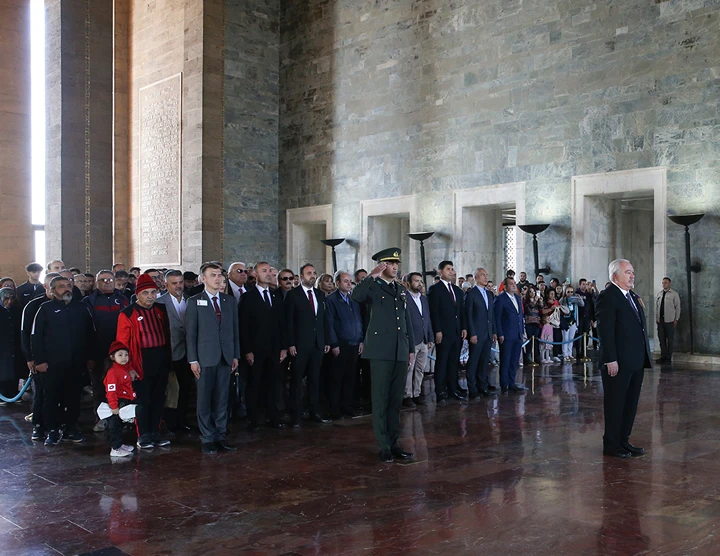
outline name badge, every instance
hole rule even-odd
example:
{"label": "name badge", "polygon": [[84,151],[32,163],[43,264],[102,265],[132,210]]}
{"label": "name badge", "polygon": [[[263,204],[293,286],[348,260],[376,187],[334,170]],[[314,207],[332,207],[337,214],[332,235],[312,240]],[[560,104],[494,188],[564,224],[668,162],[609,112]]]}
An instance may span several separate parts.
{"label": "name badge", "polygon": [[208,304],[207,300],[198,300],[197,302],[197,306],[207,306]]}

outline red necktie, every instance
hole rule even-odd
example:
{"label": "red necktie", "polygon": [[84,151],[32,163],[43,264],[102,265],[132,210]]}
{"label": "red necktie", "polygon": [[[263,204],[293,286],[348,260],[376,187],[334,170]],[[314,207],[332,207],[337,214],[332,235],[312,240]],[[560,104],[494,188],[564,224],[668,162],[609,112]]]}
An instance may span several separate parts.
{"label": "red necktie", "polygon": [[451,294],[453,301],[454,305],[456,305],[456,298],[451,284],[449,282],[448,284],[448,288]]}
{"label": "red necktie", "polygon": [[217,319],[220,324],[222,320],[222,314],[219,307],[216,296],[213,296],[212,299],[215,311],[215,314]]}
{"label": "red necktie", "polygon": [[310,303],[311,308],[313,312],[313,315],[315,315],[315,306],[313,294],[312,295],[312,290],[308,290],[308,296]]}

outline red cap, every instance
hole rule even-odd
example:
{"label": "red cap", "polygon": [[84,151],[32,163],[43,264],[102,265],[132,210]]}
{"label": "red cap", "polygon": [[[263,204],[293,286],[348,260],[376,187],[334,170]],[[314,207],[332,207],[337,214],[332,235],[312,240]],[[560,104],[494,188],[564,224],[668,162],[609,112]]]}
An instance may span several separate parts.
{"label": "red cap", "polygon": [[129,350],[127,346],[122,342],[118,341],[114,341],[110,346],[109,350],[108,355],[111,355],[120,350],[125,350],[129,352]]}
{"label": "red cap", "polygon": [[135,289],[135,293],[138,294],[142,291],[148,289],[157,289],[157,286],[154,280],[150,276],[146,274],[142,274],[137,280]]}

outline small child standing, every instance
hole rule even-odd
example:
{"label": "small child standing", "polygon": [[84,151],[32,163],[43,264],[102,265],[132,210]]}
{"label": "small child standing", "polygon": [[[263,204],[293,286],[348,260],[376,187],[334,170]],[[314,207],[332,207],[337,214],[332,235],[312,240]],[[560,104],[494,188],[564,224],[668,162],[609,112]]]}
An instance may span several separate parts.
{"label": "small child standing", "polygon": [[127,369],[127,364],[129,360],[129,349],[121,342],[115,341],[110,345],[109,356],[112,363],[107,372],[104,380],[107,402],[113,413],[108,419],[108,426],[111,442],[110,457],[123,457],[130,456],[135,447],[122,444],[122,436],[123,422],[119,415],[120,408],[135,402],[136,398],[132,383],[138,376],[136,371]]}

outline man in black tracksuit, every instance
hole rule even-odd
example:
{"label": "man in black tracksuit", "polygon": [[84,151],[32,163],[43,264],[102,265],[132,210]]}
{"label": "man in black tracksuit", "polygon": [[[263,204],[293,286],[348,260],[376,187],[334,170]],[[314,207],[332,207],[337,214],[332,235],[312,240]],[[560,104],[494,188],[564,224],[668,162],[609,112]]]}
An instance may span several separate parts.
{"label": "man in black tracksuit", "polygon": [[52,299],[41,305],[34,320],[31,341],[31,347],[35,362],[36,371],[43,374],[42,380],[44,387],[43,420],[49,430],[45,446],[57,445],[60,441],[60,425],[65,424],[66,428],[63,434],[63,439],[73,442],[81,442],[85,439],[76,427],[79,416],[83,373],[87,365],[91,365],[89,353],[94,341],[95,332],[92,318],[86,306],[73,299],[72,284],[65,278],[61,276],[53,279],[50,284]]}
{"label": "man in black tracksuit", "polygon": [[50,283],[53,278],[60,276],[59,273],[48,273],[45,277],[44,284],[45,292],[42,297],[35,298],[28,302],[23,309],[21,325],[21,346],[29,371],[33,373],[33,385],[32,422],[33,426],[32,441],[44,441],[46,434],[43,418],[43,404],[44,400],[42,374],[35,372],[35,359],[32,352],[31,341],[32,329],[35,317],[41,305],[53,297],[50,292]]}

